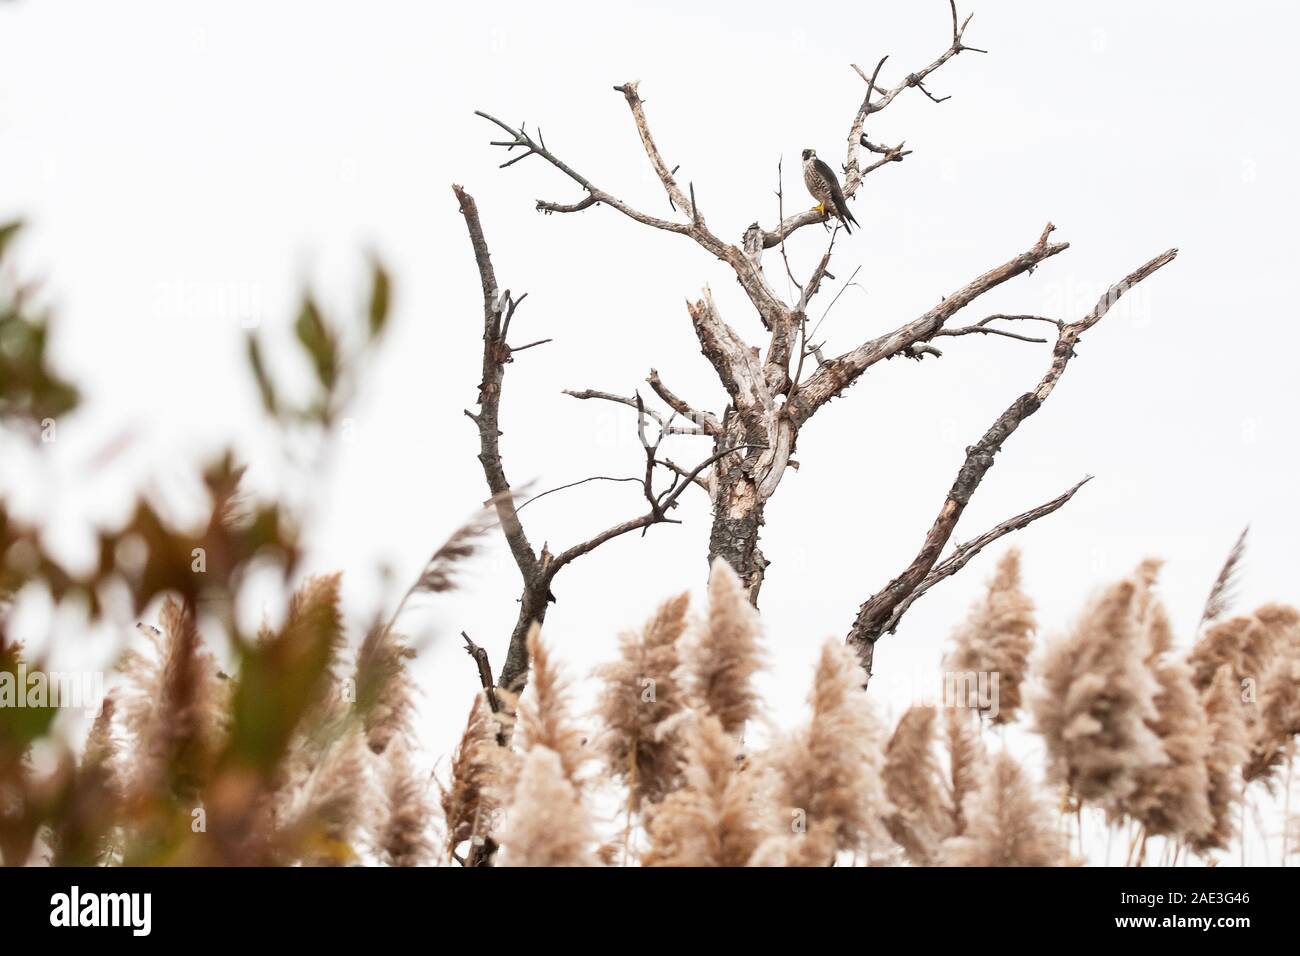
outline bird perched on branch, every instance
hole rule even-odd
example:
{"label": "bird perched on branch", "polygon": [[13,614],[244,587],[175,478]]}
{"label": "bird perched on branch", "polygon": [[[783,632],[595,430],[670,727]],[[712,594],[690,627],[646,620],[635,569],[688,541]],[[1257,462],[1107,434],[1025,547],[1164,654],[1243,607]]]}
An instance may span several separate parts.
{"label": "bird perched on branch", "polygon": [[851,233],[850,223],[858,224],[848,207],[846,198],[835,174],[825,162],[817,158],[814,149],[804,149],[802,153],[804,178],[808,190],[818,202],[817,210],[824,215],[832,215],[839,218],[847,232]]}

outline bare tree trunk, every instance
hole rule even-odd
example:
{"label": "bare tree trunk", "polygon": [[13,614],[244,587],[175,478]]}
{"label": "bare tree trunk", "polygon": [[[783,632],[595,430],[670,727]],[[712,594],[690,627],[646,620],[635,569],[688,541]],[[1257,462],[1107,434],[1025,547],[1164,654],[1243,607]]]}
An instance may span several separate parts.
{"label": "bare tree trunk", "polygon": [[709,544],[709,564],[718,558],[724,559],[738,575],[747,589],[751,603],[757,604],[767,562],[760,550],[758,543],[765,502],[760,500],[755,482],[738,465],[718,475],[715,509]]}
{"label": "bare tree trunk", "polygon": [[731,454],[720,460],[715,467],[711,485],[714,512],[709,543],[709,565],[718,558],[725,560],[745,585],[751,602],[756,606],[767,563],[759,548],[760,530],[764,522],[763,512],[771,490],[755,471],[771,460],[759,454],[759,449],[767,449],[770,435],[774,433],[761,410],[745,415],[738,414],[733,406],[724,416],[721,432],[715,439],[715,450],[746,444],[754,449],[747,454]]}

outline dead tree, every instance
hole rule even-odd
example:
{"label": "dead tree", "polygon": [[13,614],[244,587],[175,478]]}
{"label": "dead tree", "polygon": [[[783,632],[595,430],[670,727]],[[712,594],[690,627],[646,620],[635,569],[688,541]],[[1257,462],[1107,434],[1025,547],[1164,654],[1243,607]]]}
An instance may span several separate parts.
{"label": "dead tree", "polygon": [[[966,452],[965,459],[916,556],[906,568],[864,602],[846,635],[870,675],[874,642],[894,628],[912,603],[936,584],[955,573],[986,545],[1062,507],[1082,487],[1082,481],[1052,500],[1010,518],[944,554],[962,514],[1007,438],[1047,400],[1074,355],[1078,341],[1128,289],[1174,259],[1177,250],[1163,252],[1111,287],[1089,314],[1075,321],[1032,315],[994,314],[962,326],[948,324],[980,296],[1065,251],[1069,243],[1050,241],[1054,228],[1050,222],[1028,248],[946,295],[931,310],[839,355],[827,358],[809,339],[807,308],[828,278],[838,226],[832,229],[828,247],[810,276],[802,284],[795,279],[785,255],[785,243],[797,230],[828,219],[814,208],[786,216],[779,198],[777,223],[768,229],[754,222],[734,244],[711,230],[690,182],[684,190],[653,137],[636,82],[613,87],[625,99],[642,146],[667,195],[671,218],[649,214],[602,188],[548,148],[540,130],[533,134],[481,111],[477,114],[507,133],[491,144],[512,153],[502,169],[535,155],[578,185],[585,195],[571,203],[537,200],[536,209],[548,214],[572,214],[604,205],[640,225],[685,237],[730,267],[768,333],[764,351],[750,345],[723,319],[708,289],[687,308],[702,351],[714,369],[728,399],[720,415],[695,408],[669,389],[653,369],[646,382],[666,407],[714,440],[709,470],[690,473],[690,480],[706,486],[714,507],[708,559],[723,557],[743,579],[755,604],[768,563],[758,546],[765,506],[779,487],[802,429],[825,406],[880,362],[898,357],[921,359],[942,354],[933,342],[940,337],[980,334],[1040,344],[1049,341],[1011,330],[1040,322],[1056,329],[1049,369],[1034,388],[1018,397]],[[864,97],[848,128],[843,191],[852,200],[869,174],[904,159],[911,150],[871,143],[865,130],[868,118],[886,108],[904,91],[914,88],[940,103],[925,85],[935,71],[964,51],[986,52],[963,43],[967,25],[951,0],[952,28],[949,46],[935,61],[886,88],[878,84],[887,57],[871,73],[852,67],[865,84]],[[777,248],[794,291],[783,299],[767,277],[763,256]],[[485,440],[485,467],[494,495],[502,484],[494,441]],[[586,390],[568,393],[578,398],[612,400],[646,411],[640,398]],[[528,557],[520,529],[503,520],[517,558]],[[541,596],[526,591],[523,610],[536,614]],[[491,365],[485,358],[485,383],[491,388]],[[495,421],[480,419],[480,429],[495,429]],[[652,523],[653,510],[637,526]]]}

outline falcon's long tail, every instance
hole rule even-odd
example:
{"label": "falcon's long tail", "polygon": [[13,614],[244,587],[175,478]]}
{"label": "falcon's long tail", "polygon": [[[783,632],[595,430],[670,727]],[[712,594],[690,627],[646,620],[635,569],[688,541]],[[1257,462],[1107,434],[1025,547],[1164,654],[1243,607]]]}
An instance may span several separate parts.
{"label": "falcon's long tail", "polygon": [[851,234],[851,230],[849,222],[856,226],[859,225],[858,222],[846,205],[840,207],[841,216],[841,220],[847,234]]}

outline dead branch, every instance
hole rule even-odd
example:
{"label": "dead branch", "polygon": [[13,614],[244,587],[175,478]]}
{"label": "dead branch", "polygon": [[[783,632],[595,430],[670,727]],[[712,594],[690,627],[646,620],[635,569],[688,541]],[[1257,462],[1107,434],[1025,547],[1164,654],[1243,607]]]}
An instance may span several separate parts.
{"label": "dead branch", "polygon": [[[950,0],[953,22],[952,40],[949,47],[934,61],[919,71],[909,74],[891,89],[881,89],[876,82],[888,57],[881,58],[870,78],[855,63],[851,66],[867,84],[865,96],[850,126],[843,189],[845,196],[851,200],[867,175],[882,166],[899,161],[911,151],[903,151],[903,144],[892,148],[876,147],[868,142],[863,131],[868,117],[886,108],[902,92],[915,86],[934,102],[941,102],[949,97],[935,98],[924,85],[928,77],[955,56],[964,51],[984,53],[988,51],[964,45],[963,36],[973,14],[959,24],[954,0]],[[823,217],[814,210],[807,210],[782,220],[773,230],[761,232],[762,248],[771,248],[802,227],[820,221]],[[861,166],[861,148],[866,148],[883,157],[865,168]],[[874,93],[880,93],[879,99],[873,100]]]}
{"label": "dead branch", "polygon": [[631,81],[613,88],[623,94],[632,112],[637,131],[645,151],[669,198],[670,204],[674,210],[680,209],[698,225],[698,217],[693,198],[689,199],[684,195],[662,157],[649,129],[644,112],[644,104],[637,92],[639,81]]}
{"label": "dead branch", "polygon": [[477,415],[465,412],[475,423],[480,433],[480,460],[494,501],[501,527],[515,561],[526,581],[538,574],[538,559],[518,518],[512,489],[500,458],[498,421],[500,396],[509,350],[502,339],[503,315],[512,315],[520,300],[511,300],[508,293],[500,294],[486,241],[473,198],[459,187],[453,187],[466,221],[481,281],[484,300],[484,347],[479,398],[480,411]]}
{"label": "dead branch", "polygon": [[636,221],[660,230],[688,236],[713,255],[730,265],[766,325],[770,326],[789,310],[770,287],[759,262],[734,245],[723,241],[710,231],[693,197],[695,189],[690,188],[691,198],[684,197],[663,160],[648,127],[643,104],[632,82],[615,87],[627,99],[643,144],[652,165],[660,175],[674,208],[680,207],[689,218],[689,222],[675,222],[646,214],[594,184],[546,148],[539,135],[535,140],[522,125],[518,129],[483,111],[475,111],[477,115],[493,123],[510,134],[512,139],[491,143],[510,151],[521,147],[524,152],[501,165],[505,167],[533,155],[541,157],[587,191],[587,198],[568,205],[538,200],[535,208],[546,213],[573,213],[604,203]]}
{"label": "dead branch", "polygon": [[[1048,370],[1034,389],[1019,396],[974,445],[968,447],[964,461],[920,550],[907,569],[862,604],[847,637],[869,671],[874,641],[897,626],[902,606],[934,572],[939,558],[972,496],[993,464],[995,455],[1024,420],[1036,412],[1049,397],[1075,353],[1075,348],[1082,335],[1096,324],[1128,290],[1173,260],[1177,254],[1177,249],[1170,249],[1149,261],[1108,289],[1089,313],[1077,321],[1061,326]],[[1025,524],[1048,512],[1036,509],[1030,512]]]}
{"label": "dead branch", "polygon": [[646,380],[654,392],[673,410],[710,434],[716,436],[721,434],[721,424],[716,416],[710,412],[697,410],[675,394],[664,385],[656,369],[652,368]]}
{"label": "dead branch", "polygon": [[685,474],[667,491],[658,496],[656,508],[644,515],[611,527],[590,539],[580,543],[555,556],[550,565],[550,577],[573,560],[592,551],[600,545],[624,534],[662,522],[677,523],[664,516],[664,512],[674,507],[684,490],[692,485],[707,469],[726,456],[748,448],[762,448],[766,446],[737,445],[726,448],[708,457],[693,469]]}
{"label": "dead branch", "polygon": [[683,224],[661,219],[641,212],[601,189],[546,148],[540,140],[534,140],[522,124],[517,129],[484,111],[475,111],[475,114],[493,123],[511,135],[513,139],[506,141],[493,141],[491,145],[502,147],[509,151],[519,148],[525,149],[523,153],[501,164],[502,169],[534,155],[538,155],[582,187],[588,193],[587,197],[577,203],[567,205],[538,200],[535,207],[540,211],[551,213],[570,213],[580,211],[600,203],[606,204],[634,220],[657,229],[687,235],[692,228],[690,224]]}
{"label": "dead branch", "polygon": [[711,495],[712,491],[709,480],[705,476],[696,475],[690,470],[686,469],[667,458],[658,459],[658,464],[669,469],[669,470],[682,477],[686,478],[706,492]]}
{"label": "dead branch", "polygon": [[472,640],[464,630],[461,635],[466,644],[466,652],[474,660],[481,685],[486,695],[492,713],[499,713],[501,709],[500,703],[496,690],[487,651]]}
{"label": "dead branch", "polygon": [[1069,502],[1080,488],[1092,479],[1088,475],[1062,494],[1051,500],[1003,521],[970,541],[956,546],[949,557],[935,565],[918,586],[895,608],[885,626],[884,633],[892,633],[903,615],[915,601],[935,585],[960,571],[974,557],[986,547],[1002,537],[1027,526],[1038,519],[1053,513]]}
{"label": "dead branch", "polygon": [[915,344],[924,342],[938,333],[946,321],[981,295],[1017,276],[1031,270],[1041,262],[1068,249],[1069,243],[1050,243],[1048,239],[1055,227],[1049,222],[1033,247],[978,277],[942,300],[939,304],[918,318],[885,335],[870,340],[826,363],[802,386],[796,399],[792,402],[791,415],[801,425],[819,408],[851,385],[871,366]]}
{"label": "dead branch", "polygon": [[996,335],[1030,343],[1045,344],[1048,340],[1044,338],[1028,336],[981,324],[951,329],[941,329],[934,335],[939,336],[960,336],[974,334]]}
{"label": "dead branch", "polygon": [[623,482],[635,482],[640,483],[643,479],[639,477],[620,477],[596,475],[571,482],[552,488],[531,497],[518,506],[517,510],[521,510],[528,505],[546,496],[596,481]]}
{"label": "dead branch", "polygon": [[[581,400],[602,400],[638,409],[639,396],[624,396],[593,389],[573,390],[565,389],[562,394]],[[670,425],[667,419],[656,410],[642,406],[641,410],[652,418],[669,434],[696,435],[715,434],[702,425],[693,427]]]}
{"label": "dead branch", "polygon": [[[615,525],[554,555],[544,546],[540,553],[535,552],[525,533],[500,454],[499,408],[505,368],[513,353],[506,339],[512,317],[524,297],[513,298],[508,291],[500,293],[474,198],[459,186],[452,186],[468,230],[483,289],[484,303],[483,377],[479,390],[479,413],[465,412],[477,425],[480,438],[480,461],[505,535],[523,582],[518,616],[496,686],[520,692],[528,672],[527,633],[533,623],[543,623],[552,596],[551,585],[557,573],[575,559],[624,534],[660,523],[676,523],[667,515],[686,488],[698,483],[701,475],[723,457],[753,446],[737,443],[717,451],[690,471],[671,468],[673,483],[658,494],[653,489],[654,467],[660,463],[657,452],[664,433],[706,434],[703,429],[685,430],[660,417],[662,432],[654,444],[645,440],[648,466],[642,484],[649,507],[647,513]],[[637,409],[641,433],[647,411],[639,395],[631,402]]]}

